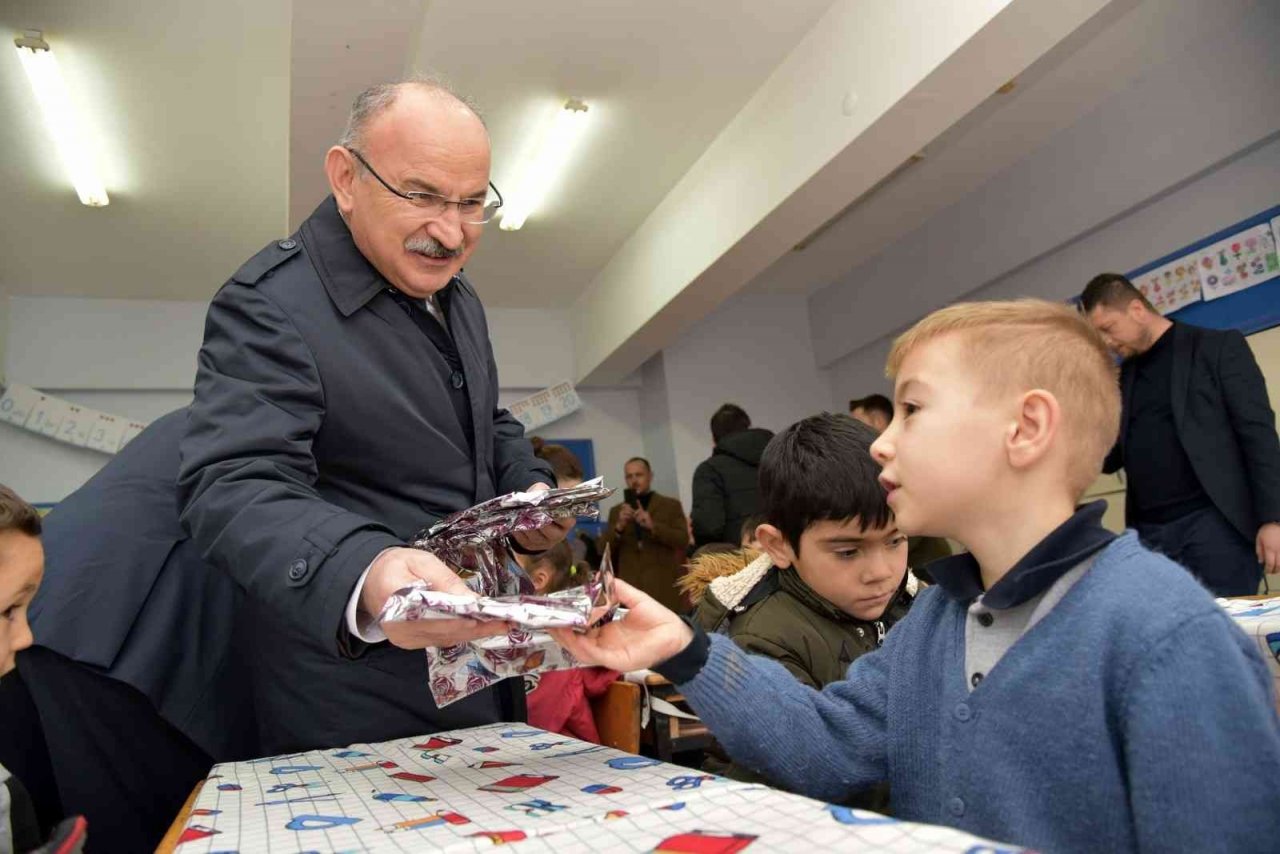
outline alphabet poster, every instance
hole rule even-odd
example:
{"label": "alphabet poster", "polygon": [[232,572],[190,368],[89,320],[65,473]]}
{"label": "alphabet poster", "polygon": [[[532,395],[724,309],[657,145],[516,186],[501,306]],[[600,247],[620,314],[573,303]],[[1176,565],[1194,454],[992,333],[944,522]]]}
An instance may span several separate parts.
{"label": "alphabet poster", "polygon": [[1265,282],[1280,275],[1280,261],[1277,257],[1276,243],[1270,224],[1264,223],[1249,228],[1196,252],[1204,300],[1211,301]]}

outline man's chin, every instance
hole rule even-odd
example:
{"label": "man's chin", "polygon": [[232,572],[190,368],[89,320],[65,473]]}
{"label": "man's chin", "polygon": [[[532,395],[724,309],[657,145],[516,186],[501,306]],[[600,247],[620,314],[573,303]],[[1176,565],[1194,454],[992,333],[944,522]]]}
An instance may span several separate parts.
{"label": "man's chin", "polygon": [[405,293],[416,298],[424,298],[432,295],[444,288],[458,271],[456,266],[449,267],[427,272],[421,271],[414,271],[409,275],[403,276],[399,289]]}

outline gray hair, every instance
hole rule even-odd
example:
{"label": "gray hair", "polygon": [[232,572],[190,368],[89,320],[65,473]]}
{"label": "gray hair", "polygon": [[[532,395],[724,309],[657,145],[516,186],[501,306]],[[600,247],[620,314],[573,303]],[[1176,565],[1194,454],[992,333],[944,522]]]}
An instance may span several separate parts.
{"label": "gray hair", "polygon": [[399,80],[376,84],[365,89],[357,95],[350,110],[346,127],[338,142],[339,146],[359,148],[363,141],[365,131],[371,121],[393,105],[403,89],[411,87],[419,88],[458,103],[470,110],[484,126],[484,120],[478,107],[472,99],[455,91],[444,78],[436,75],[414,74]]}

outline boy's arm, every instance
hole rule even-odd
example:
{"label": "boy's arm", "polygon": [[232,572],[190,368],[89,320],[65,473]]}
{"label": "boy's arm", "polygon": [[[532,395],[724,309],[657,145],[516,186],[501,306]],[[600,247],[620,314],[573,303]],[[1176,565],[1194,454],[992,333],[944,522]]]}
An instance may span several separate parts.
{"label": "boy's arm", "polygon": [[792,791],[827,801],[837,802],[853,792],[887,779],[887,693],[892,632],[886,638],[886,646],[855,661],[846,679],[831,684],[821,692],[800,682],[783,665],[760,656],[748,655],[725,636],[710,635],[705,664],[690,677],[681,679],[676,658],[654,668],[679,686],[681,693],[735,762]]}
{"label": "boy's arm", "polygon": [[818,682],[804,666],[794,651],[772,640],[750,633],[731,634],[731,639],[747,653],[771,659],[779,663],[801,683],[815,689],[819,687]]}
{"label": "boy's arm", "polygon": [[550,629],[555,640],[584,664],[595,664],[626,672],[653,667],[677,685],[693,707],[736,761],[795,791],[826,800],[838,800],[849,793],[886,779],[887,692],[890,663],[902,631],[889,631],[883,647],[856,660],[845,679],[820,692],[801,684],[778,663],[746,654],[727,638],[697,630],[648,595],[619,579],[614,581],[616,598],[628,611],[625,617],[583,634],[569,629]]}
{"label": "boy's arm", "polygon": [[1271,688],[1272,679],[1253,644],[1221,612],[1211,612],[1185,622],[1151,649],[1135,667],[1125,697],[1122,721],[1130,803],[1133,809],[1138,850],[1257,850],[1280,837],[1280,729]]}

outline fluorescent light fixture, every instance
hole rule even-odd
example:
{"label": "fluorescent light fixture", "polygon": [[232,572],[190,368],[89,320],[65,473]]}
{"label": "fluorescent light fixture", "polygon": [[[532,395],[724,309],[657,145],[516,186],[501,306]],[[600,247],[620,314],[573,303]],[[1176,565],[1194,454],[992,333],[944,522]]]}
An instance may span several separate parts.
{"label": "fluorescent light fixture", "polygon": [[501,211],[500,229],[512,232],[521,228],[532,211],[542,205],[550,189],[560,178],[587,126],[588,106],[580,100],[570,99],[558,111],[543,132],[535,154],[525,167],[525,171],[517,180],[511,193],[507,195]]}
{"label": "fluorescent light fixture", "polygon": [[81,202],[86,205],[96,207],[106,206],[110,201],[98,173],[89,138],[75,111],[55,58],[47,42],[42,39],[40,31],[27,31],[26,35],[14,40],[24,68],[60,155]]}

